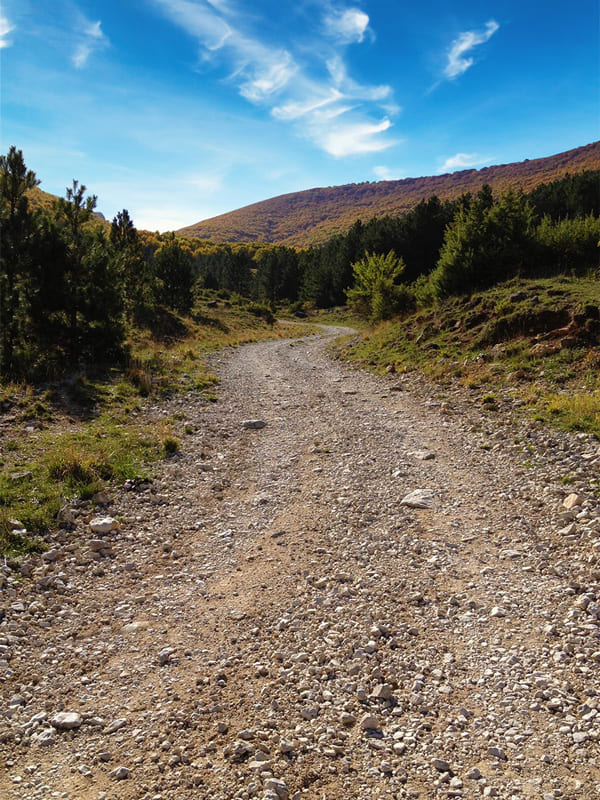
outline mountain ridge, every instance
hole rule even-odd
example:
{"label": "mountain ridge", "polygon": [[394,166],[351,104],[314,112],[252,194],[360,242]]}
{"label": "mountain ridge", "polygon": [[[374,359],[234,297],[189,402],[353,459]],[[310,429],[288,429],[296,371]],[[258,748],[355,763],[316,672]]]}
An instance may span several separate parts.
{"label": "mountain ridge", "polygon": [[366,221],[373,217],[386,215],[399,216],[413,208],[418,202],[435,194],[442,200],[452,200],[467,192],[475,192],[488,182],[496,194],[512,186],[529,192],[541,183],[560,178],[567,174],[600,168],[600,140],[583,146],[550,156],[432,176],[314,188],[280,195],[199,222],[175,231],[179,235],[221,242],[261,241],[300,247],[321,243],[337,233],[345,233],[358,218]]}

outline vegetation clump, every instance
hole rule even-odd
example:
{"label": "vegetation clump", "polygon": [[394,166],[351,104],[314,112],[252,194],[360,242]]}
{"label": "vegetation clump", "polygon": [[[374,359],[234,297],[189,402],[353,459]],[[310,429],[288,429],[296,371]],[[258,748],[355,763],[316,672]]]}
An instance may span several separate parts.
{"label": "vegetation clump", "polygon": [[400,309],[401,289],[397,281],[404,271],[405,266],[403,260],[397,258],[393,250],[385,255],[372,253],[366,254],[364,258],[352,264],[354,284],[347,292],[347,299],[352,309],[361,316],[368,318],[370,322],[377,322],[390,317]]}
{"label": "vegetation clump", "polygon": [[460,385],[485,407],[491,410],[504,406],[529,408],[537,419],[568,429],[593,433],[600,438],[600,285],[594,274],[587,277],[562,277],[535,279],[514,279],[469,295],[453,296],[416,309],[378,325],[366,335],[346,346],[342,354],[366,366],[382,371],[392,368],[396,373],[407,373],[418,370],[442,386]]}

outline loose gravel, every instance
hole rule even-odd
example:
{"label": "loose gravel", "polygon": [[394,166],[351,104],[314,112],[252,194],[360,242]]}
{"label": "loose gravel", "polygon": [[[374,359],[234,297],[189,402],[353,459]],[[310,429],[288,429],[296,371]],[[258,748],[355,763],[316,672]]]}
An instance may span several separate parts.
{"label": "loose gravel", "polygon": [[456,393],[435,400],[421,381],[391,375],[380,379],[329,358],[325,336],[252,344],[214,357],[222,380],[216,405],[191,394],[145,410],[157,422],[176,413],[191,433],[153,481],[133,481],[90,504],[69,506],[47,552],[14,568],[0,566],[0,797],[4,799],[242,800],[422,798],[587,799],[600,797],[600,505],[596,496],[600,451],[594,438],[550,432],[517,416],[478,408]]}

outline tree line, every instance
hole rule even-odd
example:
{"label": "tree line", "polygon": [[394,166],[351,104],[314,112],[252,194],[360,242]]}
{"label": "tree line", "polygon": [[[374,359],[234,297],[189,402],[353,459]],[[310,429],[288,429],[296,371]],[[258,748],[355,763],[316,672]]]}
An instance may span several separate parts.
{"label": "tree line", "polygon": [[172,233],[162,234],[137,231],[127,209],[118,213],[109,226],[94,213],[98,199],[76,180],[49,209],[31,201],[31,191],[40,184],[34,172],[27,168],[21,151],[12,146],[7,155],[0,156],[0,375],[16,378],[46,379],[91,365],[114,364],[125,358],[127,331],[133,326],[145,326],[158,330],[176,322],[175,315],[189,315],[200,295],[210,289],[271,304],[279,303],[283,297],[297,298],[298,274],[298,254],[289,248],[264,245],[220,245],[177,237]]}
{"label": "tree line", "polygon": [[573,175],[539,186],[529,194],[510,189],[495,198],[488,184],[476,194],[465,194],[456,200],[442,202],[435,196],[421,202],[402,217],[375,218],[364,224],[358,220],[347,234],[334,237],[325,245],[302,252],[303,273],[302,296],[320,306],[336,305],[349,298],[358,310],[364,307],[364,284],[360,303],[354,289],[359,288],[366,268],[362,261],[371,255],[371,283],[382,266],[382,261],[390,252],[395,257],[388,261],[387,278],[394,272],[392,287],[403,287],[401,291],[386,289],[385,316],[402,311],[410,295],[415,303],[424,303],[486,287],[514,276],[539,277],[564,273],[583,274],[598,267],[600,232],[600,170]]}
{"label": "tree line", "polygon": [[109,226],[94,214],[97,198],[76,181],[48,210],[30,203],[31,190],[40,184],[34,172],[27,168],[21,151],[12,146],[6,156],[0,156],[0,374],[14,377],[47,378],[90,364],[114,363],[125,356],[127,331],[133,325],[153,327],[175,315],[190,315],[197,300],[208,291],[243,297],[272,308],[282,303],[326,307],[352,302],[356,309],[374,320],[396,313],[411,303],[429,301],[489,285],[517,274],[525,276],[587,271],[598,264],[600,171],[589,171],[539,186],[527,195],[511,190],[496,198],[488,185],[477,194],[443,202],[433,195],[401,217],[386,216],[354,224],[347,233],[336,235],[325,244],[300,250],[271,244],[220,244],[137,230],[126,209],[118,213]]}

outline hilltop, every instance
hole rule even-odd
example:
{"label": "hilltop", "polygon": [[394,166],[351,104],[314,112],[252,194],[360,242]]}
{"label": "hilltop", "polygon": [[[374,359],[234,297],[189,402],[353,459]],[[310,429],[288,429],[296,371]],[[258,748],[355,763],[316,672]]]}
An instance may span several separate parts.
{"label": "hilltop", "polygon": [[[42,209],[47,212],[51,212],[58,198],[58,196],[43,190],[38,187],[35,187],[27,192],[30,205],[32,209]],[[99,211],[94,211],[93,216],[99,221],[106,222],[105,216]]]}
{"label": "hilltop", "polygon": [[238,242],[261,241],[302,247],[323,242],[335,234],[345,233],[358,218],[365,220],[384,215],[399,216],[413,208],[419,201],[435,194],[442,200],[452,200],[467,192],[476,192],[487,182],[497,194],[510,186],[519,187],[528,192],[541,183],[558,179],[566,175],[600,168],[600,141],[548,157],[433,176],[311,189],[287,194],[253,204],[181,229],[176,233],[189,237],[208,239],[217,242]]}

